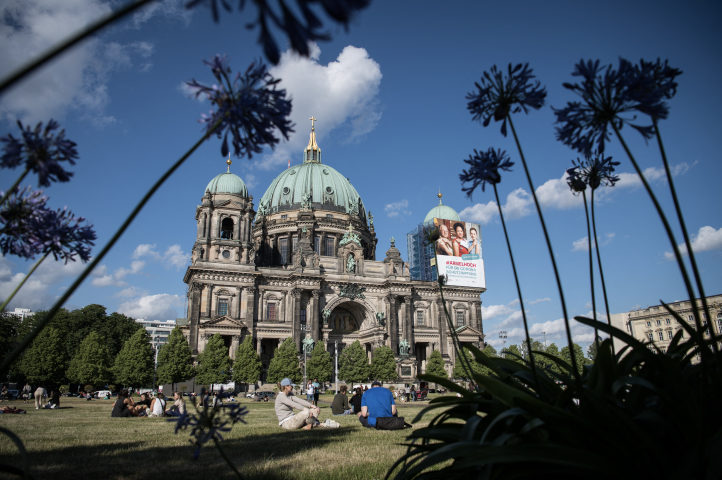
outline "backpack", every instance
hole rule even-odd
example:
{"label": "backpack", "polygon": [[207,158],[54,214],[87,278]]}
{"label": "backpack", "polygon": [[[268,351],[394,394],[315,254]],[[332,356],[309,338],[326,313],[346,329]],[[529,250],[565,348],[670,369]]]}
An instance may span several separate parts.
{"label": "backpack", "polygon": [[376,430],[398,430],[406,428],[406,426],[411,427],[411,425],[405,422],[404,417],[380,417],[376,419]]}

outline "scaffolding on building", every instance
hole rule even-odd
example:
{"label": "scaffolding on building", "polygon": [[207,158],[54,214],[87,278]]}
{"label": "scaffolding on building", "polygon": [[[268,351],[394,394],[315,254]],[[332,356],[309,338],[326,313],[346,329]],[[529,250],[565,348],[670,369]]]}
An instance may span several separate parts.
{"label": "scaffolding on building", "polygon": [[407,233],[407,246],[409,258],[409,267],[410,275],[412,280],[430,281],[437,281],[437,276],[436,268],[431,265],[431,261],[434,257],[433,245],[426,245],[426,237],[429,231],[434,228],[433,218],[431,221],[418,224],[415,229]]}

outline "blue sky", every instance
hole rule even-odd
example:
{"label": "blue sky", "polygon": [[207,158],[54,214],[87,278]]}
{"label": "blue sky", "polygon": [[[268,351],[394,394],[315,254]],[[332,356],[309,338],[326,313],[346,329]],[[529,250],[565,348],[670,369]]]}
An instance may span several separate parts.
{"label": "blue sky", "polygon": [[[577,154],[555,140],[552,107],[560,107],[575,98],[562,87],[580,58],[616,63],[620,56],[631,60],[663,58],[684,71],[669,117],[661,128],[708,295],[722,292],[722,221],[718,135],[722,105],[719,54],[722,43],[719,2],[607,2],[601,4],[573,2],[375,2],[355,19],[348,32],[325,21],[334,40],[314,46],[311,60],[286,55],[273,71],[294,99],[295,134],[275,150],[249,159],[235,159],[231,169],[245,180],[256,202],[287,163],[298,164],[311,127],[306,119],[314,114],[324,161],[348,177],[374,215],[378,238],[377,259],[383,259],[392,234],[406,259],[405,236],[437,202],[436,192],[466,220],[481,224],[488,291],[482,295],[485,333],[493,345],[500,345],[498,330],[506,330],[515,344],[522,340],[521,317],[504,238],[491,191],[475,193],[472,201],[462,193],[458,177],[472,149],[503,148],[517,164],[512,173],[505,174],[499,187],[534,337],[564,345],[559,298],[540,228],[512,138],[502,137],[498,123],[484,128],[467,113],[465,96],[489,67],[527,61],[549,93],[543,110],[514,118],[551,234],[570,314],[591,314],[587,253],[580,241],[587,236],[581,200],[570,195],[562,176]],[[209,110],[209,103],[187,98],[182,83],[192,78],[209,83],[214,79],[200,61],[226,52],[234,70],[244,70],[261,52],[253,32],[243,28],[251,15],[225,12],[217,25],[205,8],[185,12],[180,1],[164,1],[128,19],[82,45],[17,88],[0,96],[0,135],[16,132],[15,118],[31,122],[57,118],[81,153],[72,182],[47,188],[51,206],[68,206],[94,223],[101,247],[156,178],[201,136],[200,114]],[[68,303],[69,308],[97,303],[132,316],[164,319],[183,316],[185,285],[182,280],[196,232],[194,213],[209,180],[226,169],[217,139],[206,142],[156,195],[100,266]],[[621,163],[619,184],[598,194],[597,225],[612,313],[686,298],[678,267],[664,255],[671,250],[660,221],[616,139],[606,151]],[[0,5],[0,76],[120,3],[99,0],[9,0]],[[83,265],[46,263],[31,279],[10,307],[47,308]],[[672,220],[672,206],[658,150],[628,128],[622,131]],[[15,257],[0,258],[0,298],[5,296],[31,266]],[[593,338],[587,329],[574,326],[575,340],[585,344]],[[8,188],[16,172],[3,171],[0,188]],[[604,312],[602,297],[597,295],[597,311]]]}

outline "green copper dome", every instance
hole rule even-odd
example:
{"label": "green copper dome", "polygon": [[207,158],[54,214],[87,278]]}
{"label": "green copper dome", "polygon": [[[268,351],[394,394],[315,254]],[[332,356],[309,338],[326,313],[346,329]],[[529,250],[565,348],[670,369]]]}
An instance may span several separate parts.
{"label": "green copper dome", "polygon": [[461,221],[461,220],[458,214],[454,209],[443,204],[441,201],[442,194],[440,193],[438,194],[439,200],[439,204],[430,210],[426,216],[423,223],[425,224],[430,221],[433,221],[433,218],[438,218],[448,220],[457,221]]}
{"label": "green copper dome", "polygon": [[238,195],[242,197],[248,197],[248,191],[246,186],[242,179],[236,175],[228,172],[217,175],[218,176],[212,179],[206,188],[205,192],[209,192],[212,194],[231,194]]}

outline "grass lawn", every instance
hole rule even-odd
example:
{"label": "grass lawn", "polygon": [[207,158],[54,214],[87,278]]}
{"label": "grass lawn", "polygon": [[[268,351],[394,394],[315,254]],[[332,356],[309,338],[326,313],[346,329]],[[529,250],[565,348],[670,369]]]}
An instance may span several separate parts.
{"label": "grass lawn", "polygon": [[[31,473],[35,479],[75,479],[79,478],[144,479],[161,474],[165,478],[236,478],[211,442],[205,446],[198,460],[192,460],[193,448],[186,433],[173,434],[173,424],[158,418],[110,418],[113,400],[88,401],[63,397],[59,410],[35,409],[32,404],[24,405],[22,401],[2,402],[0,406],[9,405],[27,409],[26,415],[0,414],[0,426],[10,429],[22,439],[30,455]],[[320,419],[333,418],[343,426],[338,429],[314,429],[310,431],[285,431],[278,426],[273,403],[244,402],[249,408],[246,425],[240,424],[224,436],[223,448],[246,478],[295,479],[382,479],[393,462],[406,450],[401,445],[409,431],[378,431],[361,427],[356,416],[331,416],[330,408],[322,404]],[[0,442],[0,463],[21,467],[20,459],[13,443],[3,436]],[[398,413],[410,423],[422,406],[401,404]],[[428,422],[418,422],[415,427],[423,426]]]}

